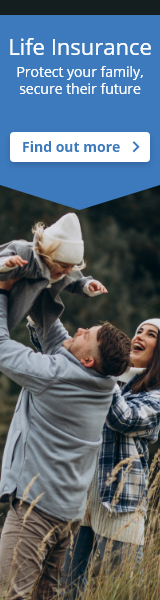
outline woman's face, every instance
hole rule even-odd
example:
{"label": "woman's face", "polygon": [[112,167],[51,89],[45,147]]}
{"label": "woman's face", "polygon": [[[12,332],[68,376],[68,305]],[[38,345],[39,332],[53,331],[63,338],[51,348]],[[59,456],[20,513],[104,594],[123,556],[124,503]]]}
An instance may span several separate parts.
{"label": "woman's face", "polygon": [[131,359],[134,367],[138,367],[145,368],[151,363],[155,348],[157,343],[158,330],[159,329],[155,326],[148,323],[143,325],[138,329],[136,334],[132,340],[131,347]]}

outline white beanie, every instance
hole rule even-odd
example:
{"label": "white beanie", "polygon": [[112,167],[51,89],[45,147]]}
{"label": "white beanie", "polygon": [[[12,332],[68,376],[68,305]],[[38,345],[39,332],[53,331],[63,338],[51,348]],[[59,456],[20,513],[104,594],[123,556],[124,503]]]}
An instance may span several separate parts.
{"label": "white beanie", "polygon": [[60,218],[57,222],[52,225],[44,230],[43,235],[43,240],[49,243],[49,240],[54,241],[59,243],[58,248],[54,252],[54,260],[74,265],[79,264],[83,261],[84,243],[82,239],[82,236],[80,224],[78,217],[73,213],[68,213]]}
{"label": "white beanie", "polygon": [[149,319],[142,322],[137,328],[135,333],[137,333],[138,330],[142,325],[147,324],[153,325],[157,327],[160,332],[160,319],[158,318],[152,318],[154,319]]}

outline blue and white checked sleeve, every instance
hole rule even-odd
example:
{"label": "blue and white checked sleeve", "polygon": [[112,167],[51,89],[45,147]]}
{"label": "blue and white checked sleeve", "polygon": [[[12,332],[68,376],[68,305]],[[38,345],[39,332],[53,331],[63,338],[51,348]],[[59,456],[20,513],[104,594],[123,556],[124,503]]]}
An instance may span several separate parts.
{"label": "blue and white checked sleeve", "polygon": [[[117,431],[125,435],[130,435],[133,437],[142,437],[147,438],[148,441],[155,441],[158,434],[158,429],[160,425],[160,390],[158,389],[140,393],[135,395],[131,390],[123,394],[118,385],[116,384],[114,392],[113,399],[106,421],[108,426],[115,431]],[[153,429],[156,429],[153,437]]]}

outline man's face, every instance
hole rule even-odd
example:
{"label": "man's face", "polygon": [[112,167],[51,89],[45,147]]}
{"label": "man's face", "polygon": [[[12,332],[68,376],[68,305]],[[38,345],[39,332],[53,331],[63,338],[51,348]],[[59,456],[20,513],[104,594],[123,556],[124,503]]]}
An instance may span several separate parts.
{"label": "man's face", "polygon": [[98,344],[97,339],[97,333],[101,326],[94,326],[89,329],[85,329],[79,328],[76,333],[74,337],[64,341],[63,346],[70,352],[85,366],[94,366],[94,357],[96,354]]}

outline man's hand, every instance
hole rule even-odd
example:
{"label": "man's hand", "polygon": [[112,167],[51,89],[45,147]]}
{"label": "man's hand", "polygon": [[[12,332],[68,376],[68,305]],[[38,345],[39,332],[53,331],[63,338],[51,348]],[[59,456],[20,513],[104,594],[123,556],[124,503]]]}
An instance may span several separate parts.
{"label": "man's hand", "polygon": [[23,265],[28,264],[28,262],[27,260],[23,260],[19,255],[16,255],[8,257],[5,261],[5,265],[8,267],[13,267],[18,266],[23,267]]}
{"label": "man's hand", "polygon": [[92,292],[96,292],[98,291],[102,293],[108,293],[108,291],[100,282],[96,281],[92,281],[89,285],[89,290]]}
{"label": "man's hand", "polygon": [[5,291],[10,291],[16,282],[20,279],[21,279],[19,276],[18,278],[12,279],[10,279],[6,281],[0,281],[0,289],[7,290]]}

